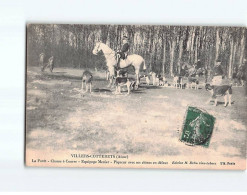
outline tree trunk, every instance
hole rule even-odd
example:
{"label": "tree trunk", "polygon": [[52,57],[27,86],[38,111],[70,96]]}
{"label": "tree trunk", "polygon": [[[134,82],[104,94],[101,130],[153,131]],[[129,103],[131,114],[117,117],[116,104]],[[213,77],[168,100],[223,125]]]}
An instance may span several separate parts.
{"label": "tree trunk", "polygon": [[174,51],[176,42],[177,41],[173,39],[173,41],[171,41],[170,50],[170,59],[171,57],[170,62],[170,74],[173,78],[174,75],[173,70],[174,56]]}
{"label": "tree trunk", "polygon": [[232,76],[232,65],[233,51],[233,40],[231,40],[230,43],[230,57],[229,62],[228,73],[228,77],[231,78]]}
{"label": "tree trunk", "polygon": [[217,29],[216,33],[216,37],[215,50],[216,48],[215,61],[214,60],[215,64],[218,58],[219,52],[220,39],[219,34],[219,30]]}
{"label": "tree trunk", "polygon": [[165,75],[165,70],[166,56],[166,42],[164,39],[163,46],[163,53],[162,66],[162,72],[164,78]]}
{"label": "tree trunk", "polygon": [[194,46],[195,32],[196,28],[194,27],[193,26],[192,35],[191,42],[190,47],[191,45],[190,50],[190,55],[191,63],[194,64]]}
{"label": "tree trunk", "polygon": [[242,37],[240,47],[240,56],[239,65],[242,65],[243,64],[243,60],[245,51],[245,27],[242,31]]}
{"label": "tree trunk", "polygon": [[231,70],[231,75],[230,73],[229,78],[232,78],[232,75],[235,63],[236,55],[236,51],[237,45],[235,42],[233,49],[232,63]]}
{"label": "tree trunk", "polygon": [[179,50],[178,63],[177,68],[178,66],[178,72],[180,75],[181,69],[181,61],[183,49],[183,36],[180,40],[179,45]]}

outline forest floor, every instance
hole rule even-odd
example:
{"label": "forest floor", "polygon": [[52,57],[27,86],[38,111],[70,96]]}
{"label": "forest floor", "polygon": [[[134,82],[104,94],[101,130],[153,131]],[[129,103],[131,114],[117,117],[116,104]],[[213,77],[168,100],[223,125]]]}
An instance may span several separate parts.
{"label": "forest floor", "polygon": [[[220,157],[230,158],[235,157],[241,159],[245,159],[246,155],[246,128],[247,124],[246,117],[247,106],[243,87],[233,87],[232,106],[224,107],[223,98],[219,98],[218,107],[213,107],[213,102],[209,105],[205,103],[211,95],[201,86],[199,90],[187,89],[178,89],[167,87],[149,86],[142,84],[138,90],[134,91],[128,96],[124,91],[122,95],[116,95],[113,93],[114,89],[106,88],[108,83],[105,79],[103,72],[94,73],[93,90],[91,94],[89,93],[80,94],[81,80],[82,70],[63,68],[55,68],[53,73],[46,71],[43,74],[38,67],[27,67],[27,74],[26,117],[26,149],[37,150],[59,151],[68,150],[94,154],[123,154],[165,156],[204,156],[222,158]],[[188,146],[179,141],[180,132],[186,110],[188,105],[192,105],[206,110],[216,118],[215,128],[208,148]]]}

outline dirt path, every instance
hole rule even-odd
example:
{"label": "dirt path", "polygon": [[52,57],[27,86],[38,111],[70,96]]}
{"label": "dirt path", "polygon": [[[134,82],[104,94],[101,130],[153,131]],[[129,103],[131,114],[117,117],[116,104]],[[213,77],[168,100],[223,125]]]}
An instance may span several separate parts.
{"label": "dirt path", "polygon": [[[73,150],[100,154],[113,153],[139,155],[170,156],[204,156],[222,158],[234,157],[242,159],[246,158],[246,146],[244,140],[246,140],[246,105],[243,88],[234,88],[233,103],[232,107],[223,107],[223,98],[219,100],[220,104],[216,107],[205,104],[210,95],[203,89],[198,90],[166,88],[151,86],[142,86],[136,91],[128,95],[115,95],[106,87],[107,83],[104,78],[104,73],[97,73],[93,85],[93,94],[88,94],[80,95],[77,90],[81,85],[81,70],[69,69],[55,69],[53,74],[46,72],[42,75],[38,68],[28,68],[27,87],[27,148],[34,150]],[[215,127],[209,148],[187,146],[179,141],[179,131],[182,125],[185,112],[188,105],[193,105],[206,110],[217,118]]]}

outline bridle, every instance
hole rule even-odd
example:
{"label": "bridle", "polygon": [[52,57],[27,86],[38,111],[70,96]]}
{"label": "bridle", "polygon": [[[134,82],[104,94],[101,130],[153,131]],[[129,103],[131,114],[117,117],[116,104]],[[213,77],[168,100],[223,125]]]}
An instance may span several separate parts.
{"label": "bridle", "polygon": [[[116,53],[113,49],[110,53],[104,53],[105,55],[109,55],[114,54],[113,57],[115,57]],[[99,50],[101,42],[97,42],[99,43],[96,49],[97,53],[100,52],[97,50]]]}
{"label": "bridle", "polygon": [[98,51],[101,43],[102,42],[97,42],[99,43],[96,51],[98,52],[96,53],[100,52]]}

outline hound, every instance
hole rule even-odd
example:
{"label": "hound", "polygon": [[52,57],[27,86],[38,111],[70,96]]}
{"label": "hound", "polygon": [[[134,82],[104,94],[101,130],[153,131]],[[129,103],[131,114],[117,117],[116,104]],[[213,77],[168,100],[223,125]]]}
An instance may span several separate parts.
{"label": "hound", "polygon": [[173,86],[177,89],[178,88],[182,89],[183,87],[183,77],[179,76],[175,76],[173,80]]}
{"label": "hound", "polygon": [[110,74],[109,70],[106,70],[105,75],[106,75],[106,79],[107,81],[110,80]]}
{"label": "hound", "polygon": [[156,74],[157,73],[153,72],[148,73],[152,76],[152,81],[153,85],[157,85],[156,84],[157,79],[156,80],[157,76],[156,78]]}
{"label": "hound", "polygon": [[116,71],[117,78],[118,77],[128,77],[128,72],[126,70],[120,69]]}
{"label": "hound", "polygon": [[145,81],[146,79],[146,84],[149,85],[150,85],[150,80],[149,75],[144,75]]}
{"label": "hound", "polygon": [[168,83],[167,82],[167,81],[165,77],[162,77],[160,74],[157,76],[158,80],[158,84],[159,86],[163,86]]}
{"label": "hound", "polygon": [[92,73],[88,71],[84,71],[82,75],[82,84],[81,91],[84,92],[83,89],[84,82],[85,84],[86,90],[85,92],[88,92],[88,87],[89,85],[90,92],[91,94],[92,88],[92,82],[93,78]]}
{"label": "hound", "polygon": [[226,108],[227,104],[227,96],[229,101],[229,106],[231,106],[232,87],[232,85],[227,85],[217,86],[213,85],[213,86],[209,84],[206,84],[205,87],[206,90],[211,92],[211,96],[210,98],[207,102],[208,105],[211,101],[211,100],[215,99],[214,107],[215,106],[217,106],[217,97],[220,96],[224,96],[224,103],[225,103],[224,105]]}
{"label": "hound", "polygon": [[160,85],[164,85],[164,81],[163,83],[164,79],[163,78],[159,73],[159,75],[154,72],[150,72],[150,74],[152,77],[152,81],[153,85],[160,86]]}
{"label": "hound", "polygon": [[193,88],[193,86],[195,90],[198,90],[199,80],[197,78],[189,77],[188,78],[188,88],[194,89]]}
{"label": "hound", "polygon": [[133,89],[136,83],[135,82],[135,81],[127,77],[127,72],[123,72],[123,70],[121,73],[121,70],[118,70],[117,73],[117,77],[115,78],[116,92],[117,93],[121,94],[121,87],[126,86],[128,91],[127,94],[130,94],[131,89]]}
{"label": "hound", "polygon": [[140,79],[144,78],[145,79],[145,83],[146,85],[150,85],[150,76],[145,74],[143,75],[142,76],[141,74]]}

